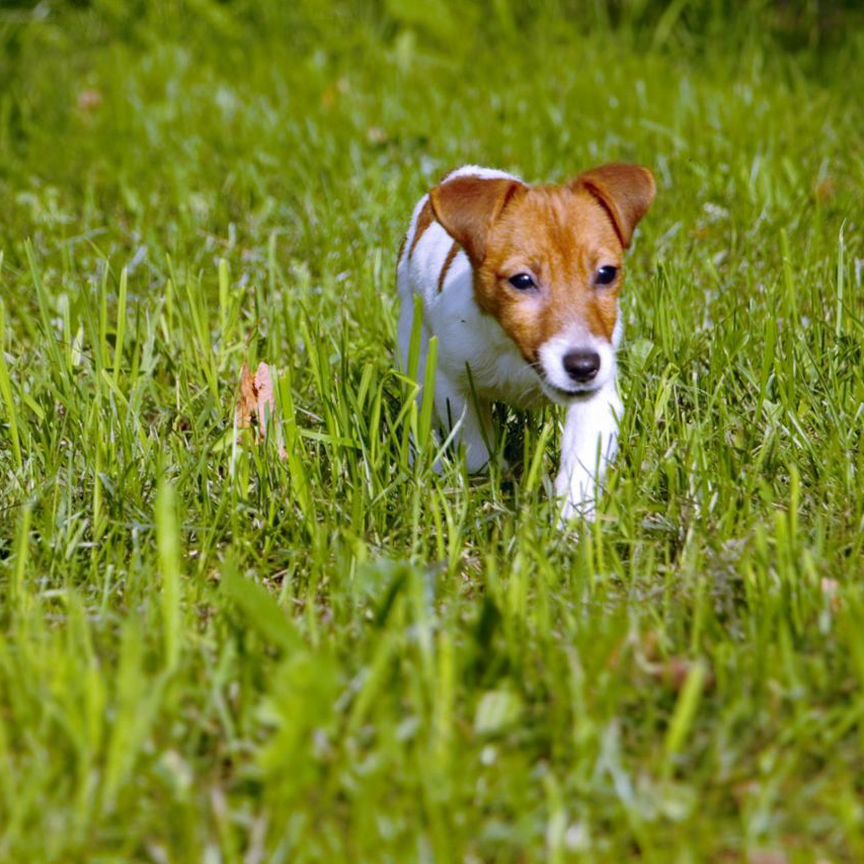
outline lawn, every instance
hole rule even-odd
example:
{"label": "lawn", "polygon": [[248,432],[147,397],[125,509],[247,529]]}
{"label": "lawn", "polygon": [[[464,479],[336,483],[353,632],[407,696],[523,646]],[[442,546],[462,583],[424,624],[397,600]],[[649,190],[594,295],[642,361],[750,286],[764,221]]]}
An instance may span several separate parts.
{"label": "lawn", "polygon": [[[323,2],[49,0],[0,6],[0,862],[697,862],[772,864],[864,861],[864,43],[864,20],[855,3],[536,0],[368,0]],[[396,253],[416,199],[451,168],[468,161],[501,167],[533,181],[556,182],[616,159],[651,166],[659,192],[627,262],[621,451],[595,523],[560,532],[549,497],[559,443],[560,411],[499,415],[506,431],[492,473],[470,478],[456,458],[436,474],[434,443],[413,398],[417,387],[394,369]],[[235,426],[242,368],[269,363],[277,399],[267,439]]]}

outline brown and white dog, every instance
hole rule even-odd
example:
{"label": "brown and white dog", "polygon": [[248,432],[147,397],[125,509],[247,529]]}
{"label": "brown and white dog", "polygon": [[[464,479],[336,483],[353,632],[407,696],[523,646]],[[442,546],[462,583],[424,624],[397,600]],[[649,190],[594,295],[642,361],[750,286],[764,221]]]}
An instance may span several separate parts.
{"label": "brown and white dog", "polygon": [[396,269],[401,300],[399,337],[402,365],[407,369],[416,294],[422,298],[423,322],[419,380],[423,381],[429,337],[439,340],[435,408],[443,429],[455,429],[471,472],[481,469],[490,459],[486,442],[492,441],[490,402],[503,401],[518,407],[533,407],[547,399],[567,407],[560,466],[555,485],[565,521],[578,512],[591,516],[603,472],[616,453],[618,426],[623,407],[617,391],[615,353],[623,334],[618,302],[623,279],[622,260],[636,226],[654,201],[655,185],[651,171],[639,166],[617,164],[594,168],[564,186],[532,187],[504,172],[467,165],[452,173],[417,204]]}

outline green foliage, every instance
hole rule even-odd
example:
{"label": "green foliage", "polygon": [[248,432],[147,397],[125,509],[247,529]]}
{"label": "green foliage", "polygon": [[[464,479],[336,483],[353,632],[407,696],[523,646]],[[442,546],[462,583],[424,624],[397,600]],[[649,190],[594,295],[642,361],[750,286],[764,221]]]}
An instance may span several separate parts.
{"label": "green foliage", "polygon": [[[596,2],[592,0],[315,2],[98,1],[0,6],[0,777],[0,861],[862,861],[864,644],[864,363],[860,13],[854,3]],[[496,165],[537,181],[558,181],[594,164],[621,159],[652,165],[660,192],[628,263],[622,447],[597,524],[561,534],[548,499],[557,456],[559,415],[551,409],[529,418],[500,412],[506,431],[491,475],[471,478],[449,457],[438,475],[430,415],[415,404],[416,386],[393,368],[395,253],[415,199],[448,169],[465,161]],[[241,367],[274,366],[280,436],[262,442],[234,425]]]}

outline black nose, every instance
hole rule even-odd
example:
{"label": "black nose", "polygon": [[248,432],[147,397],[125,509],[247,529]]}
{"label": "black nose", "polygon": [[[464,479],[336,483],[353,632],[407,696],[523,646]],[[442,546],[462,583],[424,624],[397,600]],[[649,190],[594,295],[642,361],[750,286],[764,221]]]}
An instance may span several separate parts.
{"label": "black nose", "polygon": [[571,379],[579,383],[586,383],[595,377],[600,367],[600,357],[598,353],[593,351],[573,351],[563,356],[563,366]]}

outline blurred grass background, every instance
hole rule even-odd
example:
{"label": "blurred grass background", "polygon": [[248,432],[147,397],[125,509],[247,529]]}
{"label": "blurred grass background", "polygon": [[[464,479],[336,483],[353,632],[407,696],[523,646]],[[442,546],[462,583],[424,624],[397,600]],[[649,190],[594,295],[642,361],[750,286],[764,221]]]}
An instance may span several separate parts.
{"label": "blurred grass background", "polygon": [[[388,2],[53,2],[0,4],[0,760],[0,861],[450,861],[855,862],[863,859],[864,470],[862,28],[861,4],[767,0]],[[640,161],[655,170],[660,193],[629,260],[622,447],[598,523],[578,536],[557,532],[548,496],[557,456],[559,415],[505,416],[509,472],[468,479],[457,462],[437,476],[429,446],[410,464],[406,444],[418,427],[412,387],[392,369],[395,253],[416,198],[453,166],[478,161],[545,183],[609,160]],[[286,459],[233,428],[240,369],[264,359],[275,367]]]}

